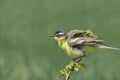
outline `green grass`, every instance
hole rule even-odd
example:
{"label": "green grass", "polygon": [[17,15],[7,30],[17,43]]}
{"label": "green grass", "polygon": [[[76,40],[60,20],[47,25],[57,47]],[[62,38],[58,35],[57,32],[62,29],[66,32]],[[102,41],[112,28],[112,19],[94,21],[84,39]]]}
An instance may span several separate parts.
{"label": "green grass", "polygon": [[[52,39],[47,36],[51,35],[54,31],[59,30],[64,30],[68,31],[72,29],[90,29],[95,33],[101,36],[105,41],[107,43],[114,46],[115,47],[120,47],[120,40],[119,36],[120,32],[120,14],[119,6],[120,1],[114,0],[102,0],[98,1],[94,0],[68,0],[70,1],[64,0],[54,0],[56,1],[50,0],[1,0],[0,3],[0,80],[56,80],[58,79],[59,71],[60,70],[67,64],[68,64],[71,59],[71,58],[66,55],[65,52],[58,47],[56,42]],[[120,51],[108,50],[98,50],[87,56],[84,60],[85,61],[87,65],[87,69],[84,69],[79,72],[72,75],[71,80],[120,80],[120,69],[119,71],[120,65],[119,63],[120,59]],[[61,77],[59,80],[63,80]]]}

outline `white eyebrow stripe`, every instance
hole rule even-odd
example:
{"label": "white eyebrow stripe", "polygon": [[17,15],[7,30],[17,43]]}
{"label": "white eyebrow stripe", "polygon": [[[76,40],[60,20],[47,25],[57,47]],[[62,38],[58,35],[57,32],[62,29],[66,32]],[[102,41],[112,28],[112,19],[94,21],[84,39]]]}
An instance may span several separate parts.
{"label": "white eyebrow stripe", "polygon": [[60,32],[62,33],[58,33],[59,35],[63,35],[65,33]]}

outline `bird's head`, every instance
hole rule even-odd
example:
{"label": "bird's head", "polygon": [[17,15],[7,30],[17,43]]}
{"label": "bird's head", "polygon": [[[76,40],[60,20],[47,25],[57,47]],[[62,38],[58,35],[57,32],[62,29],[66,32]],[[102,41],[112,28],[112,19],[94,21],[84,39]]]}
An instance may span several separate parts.
{"label": "bird's head", "polygon": [[57,31],[54,33],[55,34],[49,37],[53,37],[57,42],[58,40],[58,42],[66,39],[67,37],[67,32],[59,30],[60,31]]}

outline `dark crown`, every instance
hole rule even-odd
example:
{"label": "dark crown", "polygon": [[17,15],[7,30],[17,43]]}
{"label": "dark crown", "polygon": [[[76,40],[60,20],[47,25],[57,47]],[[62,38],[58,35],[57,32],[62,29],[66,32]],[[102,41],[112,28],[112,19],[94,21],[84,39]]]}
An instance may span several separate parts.
{"label": "dark crown", "polygon": [[60,31],[56,31],[54,35],[55,36],[59,37],[62,36],[66,35],[66,32],[59,30]]}

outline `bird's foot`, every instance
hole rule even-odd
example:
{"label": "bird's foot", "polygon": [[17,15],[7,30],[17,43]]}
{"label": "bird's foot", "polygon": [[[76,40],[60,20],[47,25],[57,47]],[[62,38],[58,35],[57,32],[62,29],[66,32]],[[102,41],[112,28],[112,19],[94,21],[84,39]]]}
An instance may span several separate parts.
{"label": "bird's foot", "polygon": [[81,61],[83,60],[81,59],[87,55],[82,55],[84,56],[74,58],[73,61],[79,63]]}
{"label": "bird's foot", "polygon": [[82,61],[82,57],[77,57],[73,59],[73,61],[78,63],[78,62]]}

